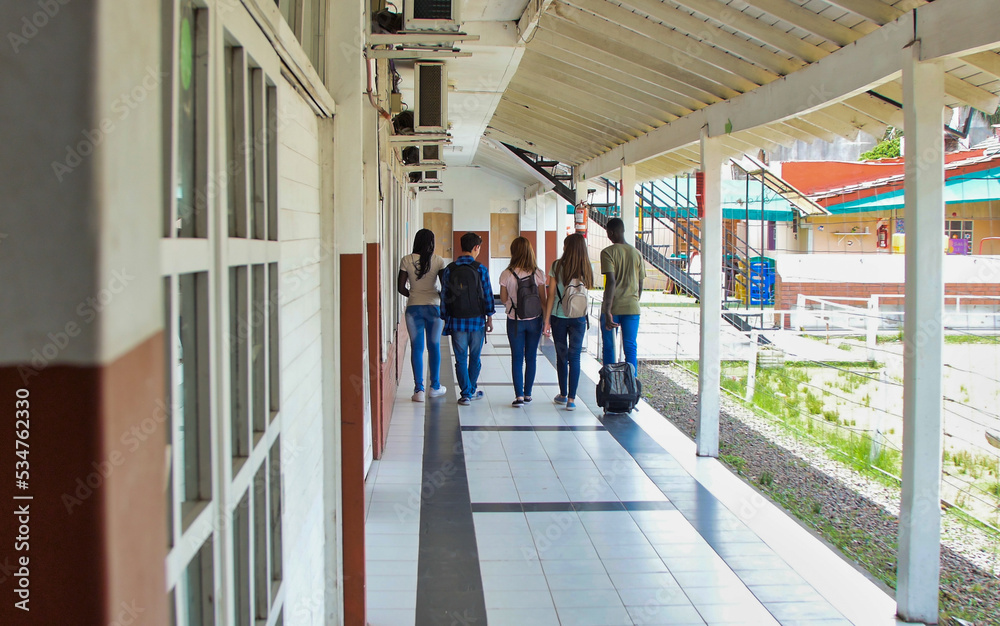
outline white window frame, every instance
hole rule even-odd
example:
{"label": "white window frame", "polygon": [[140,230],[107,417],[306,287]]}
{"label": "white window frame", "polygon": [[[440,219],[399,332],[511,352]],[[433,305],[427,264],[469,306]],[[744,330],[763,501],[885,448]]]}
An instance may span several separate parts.
{"label": "white window frame", "polygon": [[[236,623],[236,584],[241,584],[254,624],[282,624],[284,599],[281,512],[277,507],[283,498],[280,467],[271,467],[281,459],[280,367],[277,361],[280,339],[278,288],[281,252],[277,200],[277,86],[282,79],[280,59],[258,25],[244,9],[223,8],[210,0],[197,0],[200,45],[194,57],[203,67],[194,74],[199,83],[196,127],[199,131],[196,177],[202,221],[195,238],[179,238],[175,227],[176,213],[173,190],[177,180],[177,95],[180,74],[174,70],[172,88],[165,98],[170,151],[165,189],[168,199],[160,248],[165,301],[165,345],[171,416],[169,456],[169,549],[166,561],[167,587],[176,624],[188,625],[188,598],[198,593],[214,602],[203,617],[221,625]],[[199,454],[206,464],[210,496],[191,506],[177,491],[179,473],[186,470],[178,445],[184,429],[173,369],[178,359],[179,306],[178,285],[190,273],[201,277],[198,326],[207,332],[198,341],[199,369]],[[243,268],[247,278],[240,305],[252,336],[247,346],[248,448],[235,461],[233,448],[230,289],[230,268]],[[257,158],[252,161],[246,151],[232,159],[227,133],[231,133],[226,95],[226,53],[234,44],[240,50],[239,59],[248,66],[243,87],[257,94],[257,108],[252,98],[238,98],[246,128],[265,130],[259,142],[243,133]],[[229,235],[230,165],[247,175],[236,176],[237,200],[244,237]],[[171,61],[176,64],[175,40],[181,13],[175,2],[164,0],[174,7],[168,39]],[[248,534],[237,533],[234,511],[245,497]],[[205,575],[198,589],[187,589],[189,566]],[[253,431],[253,397],[264,414]],[[259,342],[259,368],[254,378],[253,341]],[[237,553],[246,565],[246,576],[234,571]],[[268,483],[260,489],[253,484],[260,476]],[[255,306],[259,309],[260,321],[254,321]],[[180,519],[186,507],[189,519]],[[247,168],[257,165],[253,176]]]}

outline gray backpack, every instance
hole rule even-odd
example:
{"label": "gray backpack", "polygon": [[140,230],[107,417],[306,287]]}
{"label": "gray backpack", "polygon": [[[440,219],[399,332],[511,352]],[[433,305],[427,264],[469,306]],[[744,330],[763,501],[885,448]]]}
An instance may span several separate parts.
{"label": "gray backpack", "polygon": [[577,318],[586,316],[588,311],[589,301],[588,291],[582,279],[579,278],[571,279],[568,284],[564,286],[564,291],[558,288],[559,275],[558,268],[558,264],[553,264],[553,270],[555,275],[557,287],[557,293],[562,310],[564,314],[567,318]]}

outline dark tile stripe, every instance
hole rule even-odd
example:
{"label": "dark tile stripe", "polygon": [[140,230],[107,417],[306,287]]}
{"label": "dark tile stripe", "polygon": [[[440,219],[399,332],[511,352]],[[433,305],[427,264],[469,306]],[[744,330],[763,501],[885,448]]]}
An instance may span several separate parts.
{"label": "dark tile stripe", "polygon": [[[426,403],[423,463],[424,484],[434,487],[421,489],[421,497],[416,616],[416,624],[423,626],[449,626],[469,623],[486,624],[486,611],[459,418],[458,406],[447,396],[431,399]],[[442,384],[447,387],[455,386],[453,371],[447,367],[441,367]],[[450,346],[442,342],[444,362],[450,358]]]}
{"label": "dark tile stripe", "polygon": [[460,427],[465,431],[486,431],[517,432],[521,431],[528,432],[544,432],[567,431],[603,431],[607,428],[602,425],[565,425],[543,426],[522,425],[504,426],[474,425]]}
{"label": "dark tile stripe", "polygon": [[472,503],[473,513],[532,512],[600,511],[666,510],[675,510],[674,506],[668,502],[658,501],[601,501],[599,502],[523,502],[501,503]]}
{"label": "dark tile stripe", "polygon": [[[728,565],[734,557],[724,547],[735,541],[744,541],[757,535],[747,527],[707,489],[682,469],[672,456],[626,414],[603,414],[594,412],[609,432],[630,455],[651,480],[694,527]],[[588,376],[581,375],[577,396],[583,398],[588,407],[596,407],[596,385]],[[541,345],[543,353],[555,367],[555,351],[550,339]],[[836,609],[826,601],[814,603],[836,613]],[[768,550],[767,556],[777,556],[773,551]],[[770,603],[764,606],[770,609]]]}

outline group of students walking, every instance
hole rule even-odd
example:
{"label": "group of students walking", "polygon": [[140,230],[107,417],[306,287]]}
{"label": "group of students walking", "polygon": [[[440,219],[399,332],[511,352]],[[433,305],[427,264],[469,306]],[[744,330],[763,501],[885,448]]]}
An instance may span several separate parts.
{"label": "group of students walking", "polygon": [[[405,319],[410,341],[415,403],[447,393],[440,382],[441,336],[451,336],[457,382],[460,389],[459,405],[468,405],[485,395],[478,387],[482,350],[487,333],[493,330],[493,317],[496,312],[488,267],[477,262],[483,238],[471,232],[461,236],[461,255],[448,266],[435,254],[434,232],[423,228],[415,234],[413,252],[401,259],[397,283],[398,293],[408,298]],[[585,238],[578,233],[564,239],[562,255],[545,271],[539,267],[530,241],[521,236],[512,241],[510,265],[499,275],[500,299],[506,308],[506,330],[510,346],[515,408],[531,402],[541,335],[551,336],[555,346],[559,393],[553,401],[575,411],[582,349],[588,326],[588,291],[595,285]],[[606,226],[612,244],[601,252],[601,270],[607,279],[601,315],[604,363],[615,361],[615,331],[620,328],[626,361],[637,367],[637,336],[639,321],[639,300],[645,275],[643,260],[635,248],[625,243],[623,222],[615,217]],[[426,346],[431,386],[425,392],[423,357]]]}

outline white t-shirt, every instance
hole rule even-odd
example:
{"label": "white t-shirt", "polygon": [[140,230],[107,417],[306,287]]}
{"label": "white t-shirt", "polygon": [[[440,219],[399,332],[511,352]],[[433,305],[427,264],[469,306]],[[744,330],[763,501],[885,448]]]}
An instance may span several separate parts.
{"label": "white t-shirt", "polygon": [[416,266],[419,262],[419,254],[414,253],[404,256],[400,263],[400,272],[407,272],[410,296],[407,301],[407,306],[418,306],[423,305],[440,306],[440,293],[437,286],[438,274],[445,266],[444,260],[440,257],[432,254],[430,258],[430,269],[418,280]]}
{"label": "white t-shirt", "polygon": [[[504,303],[507,309],[507,315],[508,319],[515,319],[515,315],[514,311],[517,294],[517,278],[526,278],[529,274],[521,270],[517,270],[516,274],[509,269],[505,269],[500,275],[498,281],[500,286],[506,287],[507,299]],[[546,287],[546,279],[544,273],[541,269],[537,269],[534,275],[536,284],[539,290],[539,295],[543,294]]]}

